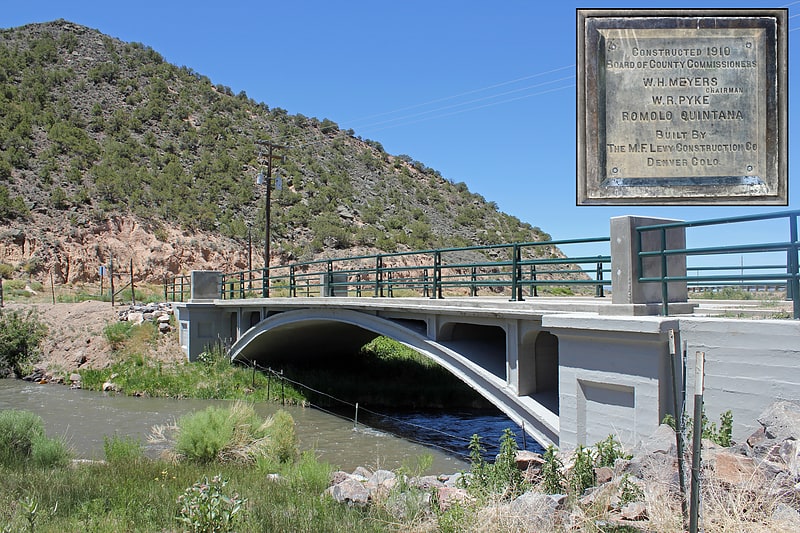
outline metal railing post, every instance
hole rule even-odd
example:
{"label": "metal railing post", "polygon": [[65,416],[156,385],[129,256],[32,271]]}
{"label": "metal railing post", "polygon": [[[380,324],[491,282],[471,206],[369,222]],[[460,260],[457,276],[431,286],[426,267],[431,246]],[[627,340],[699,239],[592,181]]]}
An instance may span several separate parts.
{"label": "metal railing post", "polygon": [[289,277],[290,289],[289,293],[291,297],[296,297],[297,295],[296,278],[295,269],[294,265],[290,265],[289,270]]}
{"label": "metal railing post", "polygon": [[478,294],[478,289],[476,284],[477,282],[477,267],[473,266],[471,270],[471,278],[470,295],[475,298]]}
{"label": "metal railing post", "polygon": [[522,290],[521,277],[522,279],[521,262],[521,247],[517,244],[513,244],[512,261],[512,283],[511,290],[512,294],[511,301],[524,301]]}
{"label": "metal railing post", "polygon": [[263,267],[262,272],[262,298],[269,298],[269,284],[268,269]]}
{"label": "metal railing post", "polygon": [[790,215],[790,242],[789,255],[787,262],[787,269],[790,276],[787,280],[787,297],[790,297],[793,303],[793,319],[800,319],[800,281],[798,278],[798,242],[797,219],[797,214]]}
{"label": "metal railing post", "polygon": [[427,268],[426,267],[423,271],[423,297],[429,297],[430,295],[429,278],[429,272]]}
{"label": "metal railing post", "polygon": [[441,268],[441,252],[437,249],[434,253],[434,263],[433,284],[432,299],[443,299],[441,283],[442,281],[441,277],[442,275]]}
{"label": "metal railing post", "polygon": [[596,297],[604,297],[603,280],[603,265],[602,261],[598,261],[596,269],[596,278],[599,283],[597,284],[596,289]]}
{"label": "metal railing post", "polygon": [[245,285],[244,281],[245,279],[244,272],[241,272],[239,278],[239,285],[240,283],[239,289],[240,299],[244,299],[245,297]]}
{"label": "metal railing post", "polygon": [[376,256],[375,279],[375,284],[374,297],[383,297],[383,257],[380,253]]}
{"label": "metal railing post", "polygon": [[536,264],[532,264],[530,272],[531,276],[531,288],[530,292],[532,297],[538,297],[538,287],[535,282],[537,281],[537,277]]}

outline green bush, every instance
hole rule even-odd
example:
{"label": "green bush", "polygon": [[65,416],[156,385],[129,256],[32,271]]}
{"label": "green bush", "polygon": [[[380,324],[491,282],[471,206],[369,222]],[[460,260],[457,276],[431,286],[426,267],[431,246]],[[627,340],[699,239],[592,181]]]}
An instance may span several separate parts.
{"label": "green bush", "polygon": [[112,463],[124,463],[135,462],[141,460],[143,456],[143,447],[140,441],[130,436],[125,436],[121,437],[115,434],[112,436],[104,436],[103,441],[104,454],[107,462]]}
{"label": "green bush", "polygon": [[220,533],[236,531],[247,501],[236,494],[228,496],[222,491],[228,483],[218,475],[211,480],[205,478],[187,489],[178,499],[181,508],[176,519],[194,533]]}
{"label": "green bush", "polygon": [[133,324],[127,321],[119,321],[108,325],[104,328],[103,333],[104,337],[107,339],[113,350],[117,350],[131,337],[133,329]]}
{"label": "green bush", "polygon": [[44,436],[44,424],[42,418],[32,412],[13,410],[0,411],[0,464],[11,464],[27,460],[30,456],[35,442]]}
{"label": "green bush", "polygon": [[230,412],[226,409],[212,406],[202,411],[184,416],[178,422],[179,431],[176,446],[176,451],[187,459],[199,462],[210,462],[218,458],[221,451],[231,443],[233,435],[233,426],[230,420]]}
{"label": "green bush", "polygon": [[70,462],[72,455],[64,441],[58,438],[48,438],[44,436],[39,436],[33,440],[30,459],[33,464],[41,468],[59,468],[67,466]]}
{"label": "green bush", "polygon": [[269,455],[281,463],[292,463],[297,458],[298,452],[297,448],[298,442],[293,418],[288,412],[281,410],[273,415],[271,424],[268,430],[268,434],[271,441],[269,448]]}
{"label": "green bush", "polygon": [[0,312],[0,369],[9,368],[18,376],[23,375],[23,367],[33,362],[39,354],[39,345],[47,332],[47,327],[34,316],[33,311],[29,310],[25,315],[17,311],[7,312]]}
{"label": "green bush", "polygon": [[184,416],[178,422],[178,433],[175,445],[176,452],[190,461],[208,463],[213,461],[247,463],[253,463],[263,459],[284,463],[292,463],[297,456],[297,440],[292,416],[281,410],[267,420],[261,419],[255,412],[252,406],[243,402],[237,402],[228,408],[220,408],[212,406],[202,411]]}
{"label": "green bush", "polygon": [[493,496],[498,496],[503,499],[511,499],[524,492],[527,487],[521,471],[516,467],[516,453],[518,449],[514,435],[510,429],[506,429],[500,439],[500,451],[494,463],[486,463],[483,458],[484,449],[477,434],[473,436],[469,444],[471,468],[466,487],[469,492],[480,501]]}

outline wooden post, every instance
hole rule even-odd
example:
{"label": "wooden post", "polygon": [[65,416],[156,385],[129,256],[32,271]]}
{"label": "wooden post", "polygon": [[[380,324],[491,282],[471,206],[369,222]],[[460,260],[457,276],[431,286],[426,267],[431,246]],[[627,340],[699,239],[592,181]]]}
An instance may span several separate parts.
{"label": "wooden post", "polygon": [[130,283],[132,295],[132,305],[136,305],[135,291],[134,286],[133,265],[133,261],[131,257],[130,262]]}

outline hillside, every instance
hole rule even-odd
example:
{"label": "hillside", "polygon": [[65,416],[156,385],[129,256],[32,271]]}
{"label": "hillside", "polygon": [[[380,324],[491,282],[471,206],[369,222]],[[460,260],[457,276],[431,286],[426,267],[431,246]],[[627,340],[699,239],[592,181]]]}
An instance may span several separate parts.
{"label": "hillside", "polygon": [[[140,43],[127,43],[63,20],[0,31],[0,274],[41,278],[51,272],[58,283],[95,281],[101,264],[133,261],[138,278],[149,281],[199,268],[244,269],[248,266],[248,234],[254,243],[264,243],[266,187],[255,184],[255,176],[267,166],[266,143],[277,144],[273,168],[282,173],[282,189],[271,192],[272,263],[358,253],[550,239],[546,233],[498,210],[496,205],[409,156],[387,154],[379,143],[340,129],[334,121],[290,114],[219,85],[188,67],[169,64],[154,50]],[[260,245],[254,244],[253,267],[264,265]],[[561,255],[553,247],[541,253]]]}

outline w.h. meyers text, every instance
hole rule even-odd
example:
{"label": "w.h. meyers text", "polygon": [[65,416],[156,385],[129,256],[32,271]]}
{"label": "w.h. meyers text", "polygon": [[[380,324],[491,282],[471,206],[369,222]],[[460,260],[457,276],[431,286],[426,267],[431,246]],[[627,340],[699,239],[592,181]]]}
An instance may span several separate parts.
{"label": "w.h. meyers text", "polygon": [[606,133],[602,148],[605,152],[605,175],[609,178],[650,178],[744,176],[758,176],[765,164],[766,127],[762,126],[766,103],[759,85],[763,80],[761,54],[765,45],[763,31],[751,28],[705,29],[682,29],[668,33],[660,29],[603,30],[605,91],[602,95]]}

